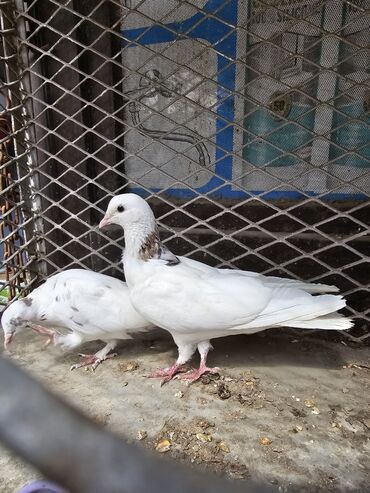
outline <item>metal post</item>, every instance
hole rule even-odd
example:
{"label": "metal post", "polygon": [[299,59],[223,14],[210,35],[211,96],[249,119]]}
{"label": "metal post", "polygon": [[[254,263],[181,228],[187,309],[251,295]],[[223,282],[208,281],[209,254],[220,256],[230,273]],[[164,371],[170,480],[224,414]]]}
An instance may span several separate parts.
{"label": "metal post", "polygon": [[74,409],[50,393],[23,370],[4,358],[0,358],[0,440],[8,447],[15,452],[45,475],[73,493],[243,493],[271,493],[277,489],[266,486],[257,486],[250,482],[244,486],[213,476],[201,474],[194,470],[150,455],[138,447],[127,444],[122,440],[99,427]]}

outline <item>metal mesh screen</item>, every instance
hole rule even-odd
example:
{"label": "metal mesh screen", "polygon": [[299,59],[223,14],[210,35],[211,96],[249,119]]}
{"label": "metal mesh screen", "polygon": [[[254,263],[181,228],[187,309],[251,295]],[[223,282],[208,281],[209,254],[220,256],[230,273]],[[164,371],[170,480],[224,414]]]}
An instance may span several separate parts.
{"label": "metal mesh screen", "polygon": [[18,31],[15,19],[15,11],[13,2],[3,1],[1,5],[0,16],[0,78],[1,82],[0,97],[0,187],[1,207],[0,230],[1,277],[2,283],[0,298],[2,304],[15,297],[26,293],[30,287],[36,280],[35,271],[32,267],[36,258],[36,253],[38,237],[35,230],[35,223],[32,211],[32,189],[34,181],[30,150],[30,129],[26,116],[27,103],[25,99],[26,89],[22,71],[21,54],[18,39]]}
{"label": "metal mesh screen", "polygon": [[[111,195],[131,190],[150,199],[168,246],[176,252],[214,264],[337,284],[350,302],[348,311],[357,321],[351,337],[363,339],[369,335],[369,271],[370,113],[370,0],[167,0],[100,1],[96,0],[38,0],[1,2],[13,8],[9,21],[16,33],[16,40],[2,27],[3,43],[12,43],[13,59],[3,52],[4,80],[11,105],[4,111],[11,116],[13,107],[22,106],[10,136],[22,146],[9,161],[19,173],[9,188],[19,190],[24,201],[13,209],[20,213],[19,229],[29,265],[43,275],[68,267],[81,266],[118,276],[123,237],[108,237],[95,228]],[[28,205],[31,232],[27,233],[25,214]]]}

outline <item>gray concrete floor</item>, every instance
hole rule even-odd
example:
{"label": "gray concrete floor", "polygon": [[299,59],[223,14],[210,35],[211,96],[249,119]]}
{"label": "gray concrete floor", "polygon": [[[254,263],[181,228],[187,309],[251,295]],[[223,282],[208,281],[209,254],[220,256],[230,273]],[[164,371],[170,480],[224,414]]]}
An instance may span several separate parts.
{"label": "gray concrete floor", "polygon": [[[122,344],[117,358],[104,362],[95,373],[81,369],[70,373],[69,366],[78,359],[76,352],[63,353],[59,348],[40,349],[44,341],[34,334],[19,334],[11,349],[11,358],[50,388],[107,428],[131,441],[154,451],[161,441],[166,455],[239,480],[258,479],[278,484],[280,491],[314,492],[323,491],[365,491],[370,482],[370,371],[366,367],[369,363],[370,347],[355,346],[322,339],[319,333],[310,334],[302,332],[298,335],[282,331],[278,333],[270,331],[252,336],[231,337],[214,341],[215,351],[209,356],[209,363],[221,367],[221,379],[207,378],[188,387],[177,379],[162,387],[157,380],[145,378],[146,374],[161,366],[168,366],[176,356],[175,346],[170,340],[155,336],[155,340],[137,341]],[[4,450],[0,450],[0,492],[15,492],[26,483],[38,477],[36,472]],[[83,346],[83,352],[97,350],[102,344],[94,343]],[[350,362],[360,366],[349,369]]]}

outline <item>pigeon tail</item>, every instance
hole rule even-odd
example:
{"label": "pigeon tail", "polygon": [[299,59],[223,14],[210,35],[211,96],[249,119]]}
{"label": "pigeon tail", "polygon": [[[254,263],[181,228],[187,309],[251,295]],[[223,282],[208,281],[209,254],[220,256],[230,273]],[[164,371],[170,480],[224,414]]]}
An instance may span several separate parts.
{"label": "pigeon tail", "polygon": [[[331,319],[333,318],[337,321],[338,314],[334,313],[346,306],[346,302],[343,297],[336,295],[331,295],[311,296],[306,294],[302,296],[293,304],[290,298],[288,297],[289,291],[282,291],[284,298],[275,297],[270,305],[254,320],[247,325],[248,328],[286,326],[284,327],[309,328],[320,328],[315,325],[318,319],[321,321],[322,317],[332,314]],[[348,321],[348,326],[342,328],[349,328],[353,325],[349,319],[344,319]],[[321,322],[317,322],[321,325]]]}
{"label": "pigeon tail", "polygon": [[288,327],[307,329],[337,330],[347,330],[353,327],[354,323],[352,319],[347,318],[340,314],[330,314],[310,320],[302,321],[292,321],[281,325]]}
{"label": "pigeon tail", "polygon": [[301,289],[310,294],[318,294],[331,293],[335,293],[339,292],[339,288],[335,286],[331,285],[324,284],[318,283],[309,283],[297,281],[295,282],[295,286],[293,286],[294,280],[292,282],[292,287],[297,287],[295,288]]}

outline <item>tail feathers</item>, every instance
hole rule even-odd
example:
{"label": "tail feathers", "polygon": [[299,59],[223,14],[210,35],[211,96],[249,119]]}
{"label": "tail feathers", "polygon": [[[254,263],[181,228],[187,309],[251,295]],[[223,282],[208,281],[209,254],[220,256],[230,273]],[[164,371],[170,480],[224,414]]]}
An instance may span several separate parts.
{"label": "tail feathers", "polygon": [[337,286],[322,284],[301,283],[301,286],[296,286],[299,287],[306,292],[311,294],[330,293],[335,293],[339,292],[339,288]]}
{"label": "tail feathers", "polygon": [[299,320],[287,322],[279,325],[287,327],[307,329],[339,330],[346,330],[350,329],[353,325],[353,321],[339,314],[330,314],[325,316],[319,317],[312,320],[300,321]]}
{"label": "tail feathers", "polygon": [[345,306],[346,302],[341,296],[331,295],[311,296],[307,294],[302,294],[295,300],[288,297],[290,290],[287,290],[284,297],[279,299],[274,298],[268,307],[255,319],[247,324],[247,328],[252,328],[266,326],[278,326],[305,327],[308,322],[315,323],[315,320],[329,314],[333,314]]}
{"label": "tail feathers", "polygon": [[335,286],[317,283],[309,283],[297,280],[280,278],[278,277],[272,277],[264,276],[263,282],[273,287],[284,287],[295,288],[300,289],[310,294],[335,293],[339,291],[339,288]]}
{"label": "tail feathers", "polygon": [[294,319],[299,320],[309,320],[327,315],[335,312],[345,307],[346,305],[346,300],[342,296],[328,295],[322,295],[317,297],[311,297],[311,302],[301,308],[301,314]]}

